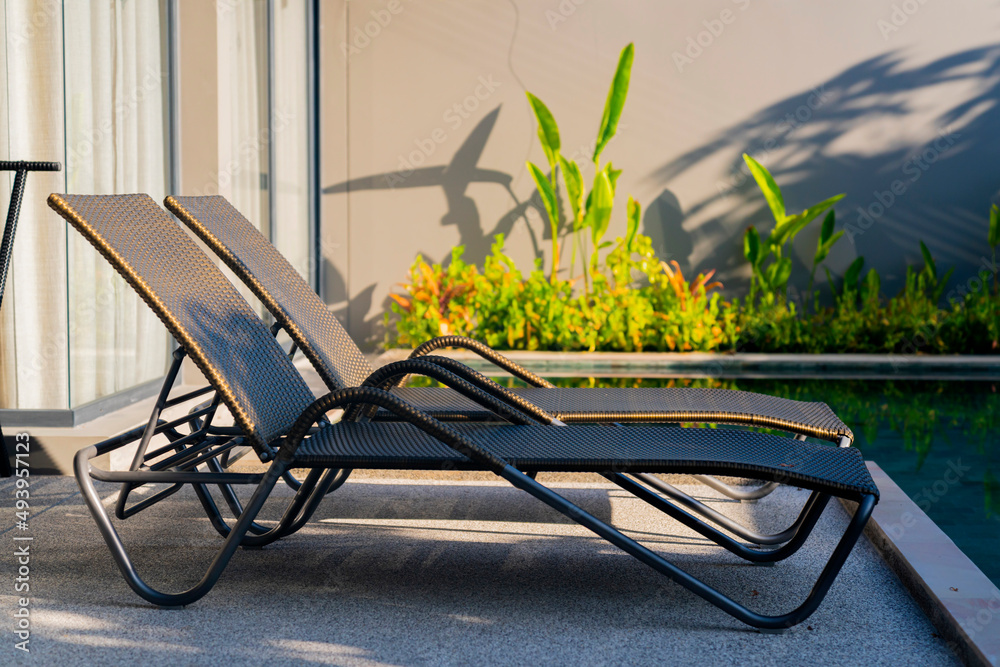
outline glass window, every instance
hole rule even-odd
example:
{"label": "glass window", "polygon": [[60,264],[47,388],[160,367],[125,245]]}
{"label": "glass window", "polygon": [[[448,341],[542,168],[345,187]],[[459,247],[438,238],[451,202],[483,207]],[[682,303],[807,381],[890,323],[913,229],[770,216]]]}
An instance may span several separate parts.
{"label": "glass window", "polygon": [[[169,143],[167,9],[165,0],[91,0],[90,2],[64,2],[64,40],[66,156],[67,192],[80,194],[147,193],[160,202],[167,194],[169,182]],[[163,376],[170,348],[169,337],[159,320],[82,236],[71,232],[68,237],[68,298],[70,407],[75,407]]]}

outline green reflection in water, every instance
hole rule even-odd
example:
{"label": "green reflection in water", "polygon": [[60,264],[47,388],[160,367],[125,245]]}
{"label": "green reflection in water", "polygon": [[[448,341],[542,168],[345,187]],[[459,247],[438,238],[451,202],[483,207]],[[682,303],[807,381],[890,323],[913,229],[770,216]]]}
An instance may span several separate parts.
{"label": "green reflection in water", "polygon": [[[956,543],[997,585],[1000,581],[1000,491],[1000,383],[964,381],[837,380],[801,379],[716,379],[593,378],[549,378],[555,385],[573,387],[696,387],[738,389],[805,401],[825,401],[856,434],[855,445],[864,452],[866,459],[875,461]],[[502,379],[500,383],[514,387],[518,382]]]}

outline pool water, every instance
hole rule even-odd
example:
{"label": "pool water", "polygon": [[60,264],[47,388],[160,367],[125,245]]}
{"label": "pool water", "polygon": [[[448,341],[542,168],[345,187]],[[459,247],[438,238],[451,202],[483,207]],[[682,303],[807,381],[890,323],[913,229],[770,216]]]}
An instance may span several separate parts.
{"label": "pool water", "polygon": [[867,459],[876,462],[980,568],[995,583],[1000,585],[1000,472],[1000,382],[957,381],[732,379],[550,378],[558,386],[668,387],[715,387],[744,390],[804,401],[825,401],[854,432],[855,442]]}
{"label": "pool water", "polygon": [[[825,401],[855,434],[855,446],[861,449],[866,459],[877,463],[995,584],[1000,585],[1000,404],[1000,381],[941,381],[842,379],[838,380],[800,379],[610,378],[547,378],[559,387],[700,387],[737,389],[804,401]],[[520,381],[496,377],[505,386],[524,386]],[[424,377],[413,384],[429,383]]]}

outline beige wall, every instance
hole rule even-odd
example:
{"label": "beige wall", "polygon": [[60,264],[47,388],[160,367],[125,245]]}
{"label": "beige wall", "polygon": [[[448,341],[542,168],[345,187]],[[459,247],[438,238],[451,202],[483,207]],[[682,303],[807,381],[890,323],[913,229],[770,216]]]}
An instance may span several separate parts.
{"label": "beige wall", "polygon": [[[743,288],[740,234],[749,222],[768,228],[768,216],[753,186],[739,175],[740,154],[748,149],[774,171],[792,210],[839,192],[850,195],[837,209],[840,226],[851,223],[853,243],[843,240],[829,262],[839,272],[860,253],[883,273],[883,285],[895,290],[907,262],[919,262],[918,238],[926,241],[942,264],[970,276],[985,252],[986,213],[1000,186],[1000,48],[997,44],[1000,8],[993,0],[847,0],[837,3],[808,3],[789,0],[715,0],[697,3],[655,0],[447,1],[323,0],[323,226],[327,300],[341,308],[355,338],[382,339],[378,326],[388,290],[403,277],[416,252],[440,261],[454,244],[465,243],[469,259],[481,260],[495,231],[508,232],[510,252],[528,268],[535,242],[545,249],[544,226],[536,210],[519,217],[533,189],[523,161],[544,162],[523,90],[539,94],[559,120],[565,153],[592,142],[619,49],[630,40],[637,44],[632,86],[619,133],[604,155],[624,170],[611,234],[624,228],[623,200],[630,192],[644,205],[643,232],[652,236],[663,258],[676,259],[687,269],[718,268],[729,288]],[[895,180],[906,188],[872,225],[856,213],[879,202],[875,194],[890,190]],[[811,262],[815,232],[802,233],[795,249],[801,263]],[[422,172],[400,173],[402,159],[423,150]],[[448,110],[464,103],[474,108],[465,119]],[[800,263],[794,279],[804,286],[808,269]]]}

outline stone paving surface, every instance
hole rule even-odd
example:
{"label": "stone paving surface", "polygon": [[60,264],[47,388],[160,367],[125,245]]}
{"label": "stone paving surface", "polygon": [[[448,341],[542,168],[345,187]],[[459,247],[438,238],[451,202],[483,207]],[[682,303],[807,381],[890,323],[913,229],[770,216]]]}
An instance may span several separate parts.
{"label": "stone paving surface", "polygon": [[[354,479],[329,497],[303,531],[263,550],[238,552],[213,591],[200,601],[180,611],[152,608],[131,592],[119,574],[70,477],[32,478],[30,531],[14,529],[14,481],[0,482],[0,503],[5,509],[0,564],[4,662],[47,664],[215,664],[219,662],[366,665],[457,664],[659,664],[722,665],[821,664],[956,665],[952,653],[867,540],[858,545],[817,613],[784,635],[758,634],[505,483],[381,477]],[[787,611],[804,598],[848,520],[840,504],[832,502],[801,552],[774,567],[752,567],[669,520],[614,486],[557,480],[559,492],[755,610],[773,613]],[[184,491],[119,526],[140,572],[152,585],[173,591],[197,581],[220,543],[192,493]],[[685,492],[714,500],[713,506],[759,530],[776,530],[792,520],[807,493],[786,487],[753,506],[723,500],[699,485],[684,485]],[[17,594],[13,536],[31,535],[30,655],[13,649]],[[264,516],[275,520],[290,493],[283,488]],[[109,497],[116,489],[105,484],[101,493]]]}

